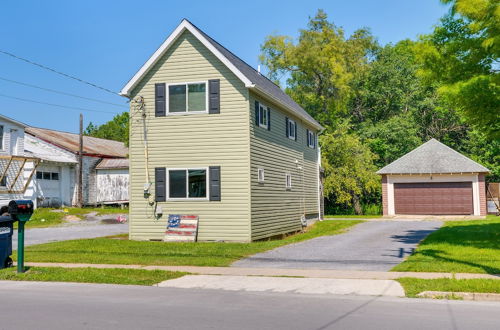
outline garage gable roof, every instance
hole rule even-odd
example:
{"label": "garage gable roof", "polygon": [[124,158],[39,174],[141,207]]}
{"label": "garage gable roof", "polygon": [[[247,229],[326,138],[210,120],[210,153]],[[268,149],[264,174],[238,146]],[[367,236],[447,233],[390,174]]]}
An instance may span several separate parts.
{"label": "garage gable roof", "polygon": [[123,88],[119,94],[129,97],[132,90],[177,39],[184,31],[188,31],[194,36],[225,65],[244,83],[246,87],[255,91],[255,92],[271,99],[315,128],[319,130],[324,129],[321,125],[277,85],[234,54],[209,36],[185,18],[181,23]]}
{"label": "garage gable roof", "polygon": [[432,139],[379,170],[376,174],[437,174],[460,173],[481,173],[490,172],[487,168],[443,144],[435,139]]}

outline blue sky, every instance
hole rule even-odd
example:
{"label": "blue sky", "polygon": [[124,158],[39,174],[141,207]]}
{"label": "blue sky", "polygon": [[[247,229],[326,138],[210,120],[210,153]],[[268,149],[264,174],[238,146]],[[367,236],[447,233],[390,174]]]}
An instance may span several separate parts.
{"label": "blue sky", "polygon": [[[348,34],[361,27],[369,27],[382,45],[408,38],[414,39],[420,34],[428,33],[448,9],[437,0],[391,0],[269,1],[172,1],[134,0],[108,1],[104,0],[64,1],[49,0],[41,1],[2,1],[0,5],[0,49],[45,65],[118,92],[183,18],[187,18],[218,41],[256,68],[261,44],[267,35],[275,33],[297,36],[298,30],[305,27],[309,16],[313,16],[319,7],[324,9],[335,24],[344,28]],[[3,95],[93,110],[102,112],[83,111],[86,125],[90,121],[101,124],[111,119],[113,115],[127,110],[127,100],[60,76],[7,56],[0,53],[0,113],[34,126],[73,132],[77,132],[79,111],[26,102],[1,96]],[[51,93],[2,80],[7,79],[117,104],[112,105]]]}

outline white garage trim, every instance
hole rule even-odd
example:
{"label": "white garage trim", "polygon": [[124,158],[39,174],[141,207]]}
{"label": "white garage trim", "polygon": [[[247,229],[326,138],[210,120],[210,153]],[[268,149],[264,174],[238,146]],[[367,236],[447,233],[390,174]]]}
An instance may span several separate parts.
{"label": "white garage trim", "polygon": [[473,205],[474,215],[479,217],[480,213],[479,185],[478,174],[463,175],[461,174],[431,174],[433,175],[428,174],[424,175],[387,175],[387,185],[388,207],[388,215],[395,215],[394,190],[394,183],[421,183],[444,182],[472,182],[473,194]]}

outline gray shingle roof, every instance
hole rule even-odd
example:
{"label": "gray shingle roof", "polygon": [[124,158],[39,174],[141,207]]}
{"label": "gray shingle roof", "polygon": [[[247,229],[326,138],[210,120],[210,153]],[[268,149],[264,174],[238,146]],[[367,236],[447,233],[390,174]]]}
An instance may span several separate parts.
{"label": "gray shingle roof", "polygon": [[294,111],[298,115],[308,121],[315,126],[321,127],[321,125],[277,85],[238,57],[230,51],[221,45],[192,23],[188,22],[194,27],[225,57],[244,75],[254,84],[259,87],[270,95],[286,105]]}
{"label": "gray shingle roof", "polygon": [[459,173],[486,172],[490,172],[487,168],[470,159],[445,145],[435,139],[432,139],[386,166],[379,170],[377,174],[404,174]]}

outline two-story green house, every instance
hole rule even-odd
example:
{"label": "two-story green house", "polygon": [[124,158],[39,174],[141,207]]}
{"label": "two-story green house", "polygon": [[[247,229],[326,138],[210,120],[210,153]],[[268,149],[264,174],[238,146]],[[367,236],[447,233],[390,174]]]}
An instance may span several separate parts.
{"label": "two-story green house", "polygon": [[121,94],[131,99],[130,120],[130,238],[140,240],[163,240],[169,214],[186,214],[199,216],[198,241],[251,241],[300,230],[305,219],[317,219],[320,215],[320,153],[316,137],[323,127],[275,84],[211,38],[187,20],[183,20],[180,24],[122,90]]}

